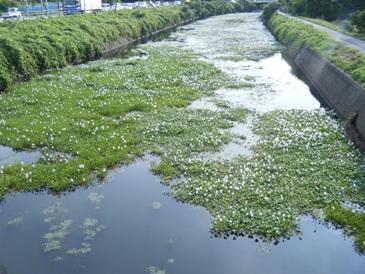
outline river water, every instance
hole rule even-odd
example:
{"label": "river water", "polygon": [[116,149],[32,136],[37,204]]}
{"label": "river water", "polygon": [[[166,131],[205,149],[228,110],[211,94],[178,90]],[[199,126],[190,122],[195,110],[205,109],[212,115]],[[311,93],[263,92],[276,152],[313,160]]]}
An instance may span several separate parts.
{"label": "river water", "polygon": [[[148,170],[150,158],[146,157],[133,164],[110,171],[105,183],[78,190],[59,197],[45,193],[8,195],[0,208],[0,273],[198,273],[231,273],[365,273],[365,260],[354,251],[352,239],[342,237],[341,231],[328,228],[309,218],[302,217],[301,226],[302,235],[283,240],[278,245],[244,237],[226,239],[213,237],[209,231],[210,216],[205,209],[179,203],[163,193],[169,188],[160,184],[155,176]],[[280,54],[280,47],[259,20],[259,13],[219,16],[191,24],[171,34],[168,39],[148,45],[154,47],[172,46],[191,50],[199,54],[201,59],[210,62],[239,81],[243,79],[254,82],[256,87],[218,90],[213,97],[203,98],[193,103],[192,108],[215,108],[211,100],[221,100],[235,106],[242,106],[260,113],[277,109],[320,109],[320,103],[312,96],[308,87],[292,73],[292,69]],[[0,165],[12,161],[34,161],[38,155],[18,154],[0,146]],[[240,153],[250,153],[249,147],[258,139],[247,126],[238,125],[232,130],[244,132],[250,136],[241,144]],[[228,157],[238,152],[236,148],[228,146],[218,157]]]}

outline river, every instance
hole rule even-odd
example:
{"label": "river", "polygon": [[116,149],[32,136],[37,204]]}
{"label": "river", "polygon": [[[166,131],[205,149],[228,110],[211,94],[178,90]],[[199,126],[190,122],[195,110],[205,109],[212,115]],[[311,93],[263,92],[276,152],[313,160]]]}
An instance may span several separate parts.
{"label": "river", "polygon": [[[111,170],[104,183],[77,190],[58,197],[45,192],[8,195],[0,208],[0,273],[171,273],[207,273],[211,274],[266,273],[364,273],[365,260],[355,252],[352,240],[343,236],[341,230],[335,230],[305,216],[301,217],[300,225],[302,234],[283,240],[278,244],[245,237],[213,237],[209,228],[211,216],[205,209],[181,203],[164,194],[170,188],[159,183],[159,179],[149,171],[151,156],[147,156],[135,163]],[[263,113],[278,109],[299,109],[312,110],[321,108],[320,104],[311,93],[307,85],[297,77],[280,52],[281,47],[260,21],[258,13],[219,16],[196,22],[181,28],[162,41],[149,43],[143,47],[148,53],[148,47],[174,47],[193,51],[203,60],[211,63],[235,79],[255,82],[254,88],[234,88],[217,90],[213,96],[195,101],[188,107],[214,109],[212,101],[218,100],[234,106],[242,106],[256,113]],[[224,150],[216,154],[204,155],[208,158],[230,158],[237,155],[251,153],[250,147],[259,138],[252,133],[253,116],[246,126],[238,125],[231,130],[245,133],[248,137],[240,143],[226,145]],[[0,165],[8,161],[31,161],[40,155],[26,155],[13,152],[7,148],[0,147]],[[58,225],[49,225],[55,220],[59,220]],[[56,230],[62,237],[54,236]],[[51,251],[45,252],[48,247]]]}

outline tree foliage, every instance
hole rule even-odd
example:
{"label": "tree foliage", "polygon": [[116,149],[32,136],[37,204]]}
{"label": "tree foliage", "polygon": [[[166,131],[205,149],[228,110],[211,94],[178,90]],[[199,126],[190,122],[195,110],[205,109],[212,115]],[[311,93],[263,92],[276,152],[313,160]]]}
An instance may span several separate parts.
{"label": "tree foliage", "polygon": [[306,2],[305,11],[307,16],[315,18],[322,18],[328,21],[331,21],[336,19],[340,13],[341,11],[342,6],[339,1],[340,0],[306,0]]}
{"label": "tree foliage", "polygon": [[339,19],[341,20],[346,19],[343,21],[348,26],[344,29],[348,29],[353,28],[349,25],[351,20],[351,25],[356,27],[359,32],[365,33],[365,17],[364,13],[365,7],[365,0],[291,0],[287,3],[286,0],[280,0],[290,13],[294,15],[309,17],[314,18],[323,19],[327,21],[334,21]]}
{"label": "tree foliage", "polygon": [[306,8],[306,6],[307,0],[292,0],[289,5],[289,9],[290,13],[291,13],[295,15],[301,15],[305,14]]}
{"label": "tree foliage", "polygon": [[365,9],[363,10],[362,10],[355,12],[351,22],[361,33],[365,33]]}
{"label": "tree foliage", "polygon": [[267,4],[263,7],[263,11],[261,16],[264,23],[267,23],[273,15],[279,8],[281,5],[280,3],[276,2],[272,2],[268,4]]}
{"label": "tree foliage", "polygon": [[8,6],[9,7],[16,6],[20,5],[20,1],[14,0],[0,0],[0,12],[4,12],[7,11]]}

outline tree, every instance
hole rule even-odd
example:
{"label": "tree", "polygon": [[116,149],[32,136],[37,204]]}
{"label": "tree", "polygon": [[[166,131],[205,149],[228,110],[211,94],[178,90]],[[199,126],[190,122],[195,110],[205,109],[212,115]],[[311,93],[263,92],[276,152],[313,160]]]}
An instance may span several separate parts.
{"label": "tree", "polygon": [[305,0],[294,0],[289,3],[289,12],[295,15],[303,15],[305,14],[307,1]]}
{"label": "tree", "polygon": [[16,0],[0,0],[0,11],[6,12],[8,7],[15,7],[21,5],[21,2]]}
{"label": "tree", "polygon": [[281,4],[277,2],[272,2],[263,6],[263,9],[261,17],[264,23],[266,23],[270,20],[272,16],[279,8]]}
{"label": "tree", "polygon": [[324,20],[331,21],[336,20],[341,11],[342,6],[339,1],[340,0],[306,0],[306,6],[305,10],[306,16],[308,16],[314,18],[323,18]]}
{"label": "tree", "polygon": [[352,25],[356,26],[356,27],[361,33],[365,33],[365,9],[363,10],[361,10],[354,13],[351,23]]}

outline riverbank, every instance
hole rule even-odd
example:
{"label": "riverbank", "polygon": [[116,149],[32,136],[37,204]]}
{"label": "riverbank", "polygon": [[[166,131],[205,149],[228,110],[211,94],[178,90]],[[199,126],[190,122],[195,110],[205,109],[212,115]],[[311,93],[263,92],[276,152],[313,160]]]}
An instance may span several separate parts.
{"label": "riverbank", "polygon": [[184,5],[175,5],[153,8],[113,11],[100,13],[84,14],[50,18],[38,18],[34,20],[20,21],[8,21],[0,24],[0,92],[4,90],[17,80],[28,80],[45,71],[45,70],[64,67],[70,64],[79,63],[100,57],[105,50],[111,47],[120,46],[121,42],[132,41],[147,37],[159,31],[176,26],[184,22],[198,18],[203,19],[211,16],[237,12],[250,11],[256,9],[255,5],[245,0],[235,3],[219,0],[213,3],[196,0]]}
{"label": "riverbank", "polygon": [[129,47],[138,42],[146,40],[154,36],[167,31],[172,30],[180,26],[191,23],[192,22],[199,19],[199,17],[194,17],[196,18],[190,18],[179,23],[173,24],[160,29],[146,35],[137,37],[138,38],[126,38],[122,37],[119,39],[111,43],[104,45],[101,52],[102,56],[106,57],[107,56],[116,54],[122,52]]}
{"label": "riverbank", "polygon": [[330,108],[334,110],[340,119],[348,122],[348,133],[350,137],[357,145],[360,149],[365,150],[365,91],[364,87],[365,79],[365,56],[353,49],[341,45],[330,36],[317,30],[312,27],[305,24],[276,13],[271,18],[267,23],[268,28],[279,41],[287,47],[288,54],[303,73],[311,86],[315,88]]}

